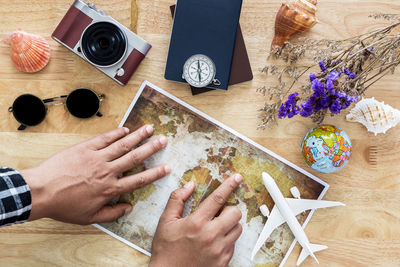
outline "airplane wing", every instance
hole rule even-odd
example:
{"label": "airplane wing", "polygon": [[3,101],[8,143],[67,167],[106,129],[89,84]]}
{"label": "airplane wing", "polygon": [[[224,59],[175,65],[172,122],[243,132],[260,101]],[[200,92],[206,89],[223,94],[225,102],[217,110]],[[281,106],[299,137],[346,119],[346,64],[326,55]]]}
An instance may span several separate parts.
{"label": "airplane wing", "polygon": [[[281,215],[277,206],[274,206],[262,231],[252,252],[251,259],[253,260],[258,251],[264,244],[273,231],[278,227],[286,221]],[[344,206],[346,205],[340,202],[318,200],[302,199],[285,198],[289,206],[294,214],[297,215],[307,210],[314,209],[331,207],[338,206]]]}
{"label": "airplane wing", "polygon": [[340,202],[328,201],[319,200],[301,199],[285,198],[289,206],[294,214],[297,215],[307,210],[322,208],[332,207],[339,206],[344,206],[346,205]]}
{"label": "airplane wing", "polygon": [[278,227],[285,222],[284,218],[281,215],[277,207],[275,206],[274,206],[261,233],[252,252],[251,259],[253,260],[258,251],[264,244],[273,231]]}

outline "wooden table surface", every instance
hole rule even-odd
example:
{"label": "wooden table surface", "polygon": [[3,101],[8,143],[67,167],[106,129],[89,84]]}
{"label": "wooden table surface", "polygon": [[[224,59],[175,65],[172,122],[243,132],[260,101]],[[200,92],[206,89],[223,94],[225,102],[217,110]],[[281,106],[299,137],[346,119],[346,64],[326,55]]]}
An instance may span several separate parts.
{"label": "wooden table surface", "polygon": [[[49,37],[71,4],[72,0],[53,0],[10,1],[0,0],[0,39],[18,28],[42,35],[50,42],[52,53],[51,63],[42,71],[35,74],[20,73],[9,60],[9,49],[5,44],[0,44],[0,164],[18,169],[33,167],[45,158],[66,147],[117,127],[140,85],[146,79],[289,160],[310,171],[299,152],[299,145],[305,132],[314,125],[310,120],[299,118],[281,121],[279,127],[272,130],[257,131],[257,110],[265,100],[254,91],[260,86],[271,82],[261,71],[265,64],[271,39],[273,35],[273,22],[281,0],[244,0],[240,21],[254,73],[253,81],[230,87],[228,91],[216,91],[193,97],[187,86],[167,81],[163,78],[172,22],[168,8],[175,0],[137,0],[137,30],[138,34],[154,46],[127,86],[120,86]],[[400,141],[400,127],[389,130],[387,134],[375,137],[360,124],[345,122],[345,114],[325,120],[346,130],[352,141],[354,151],[350,162],[346,168],[337,174],[317,175],[332,185],[324,199],[342,201],[348,205],[344,208],[318,210],[307,227],[306,232],[313,243],[328,245],[330,249],[317,253],[322,266],[400,266]],[[88,265],[111,266],[146,266],[149,258],[91,226],[77,226],[44,219],[38,221],[0,229],[0,266],[83,266]],[[383,26],[384,22],[371,20],[368,15],[375,12],[400,13],[400,4],[398,0],[385,1],[375,0],[320,0],[317,13],[319,22],[308,35],[317,38],[342,39]],[[71,117],[63,107],[52,107],[43,123],[22,132],[17,131],[17,123],[7,109],[18,95],[28,92],[44,98],[62,95],[78,87],[88,87],[107,96],[100,109],[105,117],[82,120]],[[130,18],[136,11],[135,0],[95,0],[94,4],[128,27],[136,24],[136,20]],[[400,109],[400,81],[398,73],[388,76],[368,91],[367,96],[372,96]],[[300,251],[297,244],[286,266],[294,266]],[[317,266],[311,259],[307,259],[303,266]],[[377,164],[370,164],[373,156],[377,157]]]}

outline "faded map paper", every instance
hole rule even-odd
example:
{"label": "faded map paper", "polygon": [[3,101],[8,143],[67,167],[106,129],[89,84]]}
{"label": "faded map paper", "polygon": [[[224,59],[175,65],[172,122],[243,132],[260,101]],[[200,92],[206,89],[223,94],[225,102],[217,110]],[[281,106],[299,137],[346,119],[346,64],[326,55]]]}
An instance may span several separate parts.
{"label": "faded map paper", "polygon": [[[122,195],[118,202],[127,202],[133,204],[133,211],[116,222],[97,225],[102,230],[146,254],[150,255],[152,239],[156,229],[159,218],[163,211],[171,192],[189,181],[194,181],[196,185],[195,193],[186,204],[184,213],[188,214],[196,209],[200,202],[219,186],[224,179],[235,173],[240,173],[243,177],[243,183],[233,194],[229,200],[229,205],[237,205],[242,212],[242,220],[243,232],[236,244],[235,253],[230,263],[233,267],[262,266],[282,266],[295,244],[293,235],[286,223],[277,228],[257,254],[254,263],[250,259],[251,252],[266,221],[259,210],[259,206],[266,204],[271,211],[274,204],[262,182],[261,176],[262,172],[267,172],[273,177],[285,197],[291,197],[290,188],[294,186],[298,187],[302,197],[306,199],[321,199],[329,186],[324,182],[215,120],[148,82],[144,82],[120,125],[130,128],[131,132],[146,124],[154,125],[155,135],[162,134],[168,138],[168,147],[145,161],[143,165],[135,168],[130,173],[139,172],[163,163],[170,164],[172,171],[168,176],[152,184],[128,194]],[[307,212],[297,217],[301,224],[307,223],[313,212]]]}

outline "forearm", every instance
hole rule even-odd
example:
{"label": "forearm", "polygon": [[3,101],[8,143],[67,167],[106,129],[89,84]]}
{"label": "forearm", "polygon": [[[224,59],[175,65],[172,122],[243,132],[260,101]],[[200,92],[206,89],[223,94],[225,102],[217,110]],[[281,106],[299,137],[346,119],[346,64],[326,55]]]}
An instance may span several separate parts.
{"label": "forearm", "polygon": [[11,225],[11,224],[20,223],[26,222],[29,218],[32,206],[30,189],[28,185],[20,173],[10,168],[0,168],[0,226]]}

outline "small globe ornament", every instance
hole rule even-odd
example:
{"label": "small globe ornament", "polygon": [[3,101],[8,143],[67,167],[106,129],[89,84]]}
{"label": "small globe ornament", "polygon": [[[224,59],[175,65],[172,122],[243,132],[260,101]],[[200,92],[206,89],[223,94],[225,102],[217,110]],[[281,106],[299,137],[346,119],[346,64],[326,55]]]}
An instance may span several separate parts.
{"label": "small globe ornament", "polygon": [[307,164],[314,170],[323,173],[333,173],[339,171],[347,164],[351,154],[352,149],[351,142],[347,134],[340,128],[330,125],[322,125],[314,128],[307,132],[302,142],[301,147],[302,153]]}

